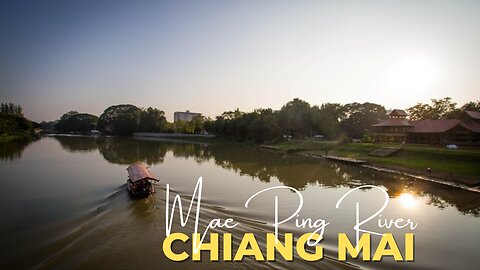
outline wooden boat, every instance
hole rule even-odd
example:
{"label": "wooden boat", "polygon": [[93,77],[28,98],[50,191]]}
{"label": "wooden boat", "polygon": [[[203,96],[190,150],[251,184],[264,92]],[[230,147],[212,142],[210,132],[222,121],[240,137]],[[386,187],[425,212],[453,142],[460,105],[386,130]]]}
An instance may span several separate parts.
{"label": "wooden boat", "polygon": [[129,178],[127,181],[127,189],[132,196],[139,197],[147,197],[151,194],[155,192],[155,188],[152,181],[160,181],[156,177],[151,174],[146,165],[140,162],[136,162],[128,166],[127,170]]}

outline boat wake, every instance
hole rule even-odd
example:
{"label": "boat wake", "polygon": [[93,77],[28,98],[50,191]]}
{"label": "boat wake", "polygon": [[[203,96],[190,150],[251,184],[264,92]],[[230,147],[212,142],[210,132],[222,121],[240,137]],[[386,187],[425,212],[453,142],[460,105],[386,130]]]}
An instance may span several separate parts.
{"label": "boat wake", "polygon": [[[291,269],[291,263],[280,259],[272,262],[258,262],[248,256],[240,262],[212,262],[208,260],[176,262],[171,261],[164,256],[162,249],[162,244],[165,237],[165,187],[158,187],[158,192],[142,200],[133,200],[129,197],[124,184],[120,186],[94,209],[84,217],[73,222],[73,227],[60,235],[55,236],[48,245],[42,248],[49,254],[35,269],[65,268],[72,269],[99,268],[108,269],[122,267],[131,268],[154,269],[176,269],[180,266],[186,269],[197,269],[201,268],[218,269]],[[239,247],[241,236],[248,232],[255,234],[261,249],[265,251],[265,234],[272,231],[267,222],[253,218],[238,215],[226,208],[207,203],[202,205],[202,211],[199,222],[199,230],[204,230],[211,219],[233,216],[241,223],[230,232],[233,236],[232,243],[233,247]],[[314,263],[309,263],[295,257],[295,269],[360,269],[353,265],[335,261],[332,257],[326,256],[324,260]],[[172,229],[179,232],[189,233],[193,232],[193,224],[188,224],[184,229],[178,222],[174,222]],[[216,229],[215,233],[226,233],[227,231]]]}

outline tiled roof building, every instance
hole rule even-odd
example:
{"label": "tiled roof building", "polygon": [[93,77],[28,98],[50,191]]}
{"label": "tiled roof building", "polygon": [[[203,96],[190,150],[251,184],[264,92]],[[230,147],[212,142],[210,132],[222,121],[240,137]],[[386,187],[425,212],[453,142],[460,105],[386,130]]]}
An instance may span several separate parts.
{"label": "tiled roof building", "polygon": [[413,143],[446,144],[450,143],[461,144],[480,144],[480,112],[465,111],[462,115],[460,119],[432,120],[426,120],[410,121],[406,119],[407,115],[403,110],[394,110],[389,113],[389,119],[386,120],[372,126],[375,132],[375,142],[406,142]]}

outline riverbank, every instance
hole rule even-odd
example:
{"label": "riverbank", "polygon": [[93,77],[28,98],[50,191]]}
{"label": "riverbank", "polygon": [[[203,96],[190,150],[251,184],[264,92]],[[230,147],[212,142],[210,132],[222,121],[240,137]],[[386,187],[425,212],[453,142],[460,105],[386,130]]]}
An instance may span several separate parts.
{"label": "riverbank", "polygon": [[[424,180],[428,179],[440,183],[451,183],[456,186],[462,185],[466,188],[480,189],[480,149],[476,148],[469,148],[451,149],[421,145],[416,145],[357,143],[340,143],[333,141],[293,140],[268,146],[277,151],[287,153],[297,153],[314,157],[335,156],[367,161],[366,166],[376,170],[380,170],[402,174]],[[394,147],[400,149],[388,156],[382,157],[370,155],[374,150]]]}
{"label": "riverbank", "polygon": [[[278,143],[255,145],[262,148],[286,154],[298,154],[315,158],[334,157],[340,160],[354,160],[361,161],[361,165],[370,169],[403,175],[419,179],[463,188],[469,190],[480,191],[480,148],[462,147],[458,149],[450,149],[425,145],[402,144],[347,143],[335,141],[300,140],[286,140]],[[187,136],[180,134],[173,134],[175,138],[168,138],[173,139],[206,143],[233,142],[224,138],[203,135]],[[150,138],[167,139],[171,134],[167,136],[152,134],[144,134],[136,133],[134,137],[141,138]],[[383,150],[391,150],[392,148],[396,149],[385,156],[375,156],[374,153]],[[254,145],[253,142],[244,142],[240,144]]]}

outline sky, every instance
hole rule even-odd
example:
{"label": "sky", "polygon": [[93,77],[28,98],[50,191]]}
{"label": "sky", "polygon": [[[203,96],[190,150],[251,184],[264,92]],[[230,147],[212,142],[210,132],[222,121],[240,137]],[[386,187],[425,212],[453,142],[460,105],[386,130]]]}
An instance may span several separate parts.
{"label": "sky", "polygon": [[251,111],[257,108],[278,108],[294,98],[300,98],[315,106],[324,103],[374,102],[391,109],[396,108],[405,109],[419,102],[428,103],[433,98],[450,97],[461,105],[469,101],[480,100],[480,1],[451,0],[377,1],[233,1],[149,1],[70,1],[19,1],[0,1],[0,101],[17,103],[23,106],[26,117],[35,121],[54,120],[71,110],[99,115],[110,105],[129,103],[141,107],[155,107],[165,111],[168,120],[172,121],[174,112],[188,110],[213,117],[225,111],[236,109]]}

